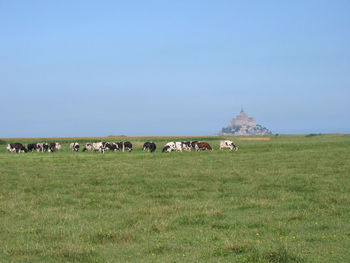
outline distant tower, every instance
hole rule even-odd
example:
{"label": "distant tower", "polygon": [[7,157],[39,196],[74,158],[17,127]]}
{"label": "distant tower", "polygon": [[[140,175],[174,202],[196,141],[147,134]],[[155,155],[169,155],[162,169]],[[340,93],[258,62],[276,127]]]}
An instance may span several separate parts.
{"label": "distant tower", "polygon": [[271,134],[271,131],[264,127],[256,124],[256,120],[254,117],[250,117],[245,113],[242,104],[241,106],[241,110],[239,115],[232,119],[226,128],[222,128],[221,132],[218,134],[227,135],[260,135]]}

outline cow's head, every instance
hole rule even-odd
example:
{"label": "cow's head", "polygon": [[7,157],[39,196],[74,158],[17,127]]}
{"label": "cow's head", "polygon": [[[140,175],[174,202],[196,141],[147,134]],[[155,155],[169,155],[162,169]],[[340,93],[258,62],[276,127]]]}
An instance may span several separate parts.
{"label": "cow's head", "polygon": [[108,149],[113,150],[112,145],[108,142],[106,142],[104,146],[107,150]]}

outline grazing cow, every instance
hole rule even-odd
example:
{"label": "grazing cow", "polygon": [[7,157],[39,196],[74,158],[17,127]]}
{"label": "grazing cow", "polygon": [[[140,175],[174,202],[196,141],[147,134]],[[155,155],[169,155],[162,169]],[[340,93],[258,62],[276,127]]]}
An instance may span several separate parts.
{"label": "grazing cow", "polygon": [[85,147],[83,148],[83,152],[87,151],[91,151],[93,148],[91,143],[86,143]]}
{"label": "grazing cow", "polygon": [[24,153],[28,152],[28,151],[24,144],[20,143],[15,143],[11,145],[13,146],[11,147],[14,147],[16,151],[16,152],[21,153],[26,152]]}
{"label": "grazing cow", "polygon": [[115,151],[119,151],[123,149],[123,143],[121,142],[114,142],[113,144],[112,142],[111,150]]}
{"label": "grazing cow", "polygon": [[182,152],[182,142],[175,142],[176,150],[176,151],[181,152]]}
{"label": "grazing cow", "polygon": [[59,151],[61,148],[61,144],[59,142],[55,142],[56,151],[57,149]]}
{"label": "grazing cow", "polygon": [[121,151],[125,152],[123,151],[128,150],[130,153],[133,149],[132,148],[132,143],[128,141],[124,142],[117,142],[113,143],[114,147],[113,147],[115,151],[123,150]]}
{"label": "grazing cow", "polygon": [[226,141],[220,141],[220,150],[227,148],[231,150],[232,152],[233,148],[236,152],[238,149],[238,148],[233,142],[229,140],[224,140]]}
{"label": "grazing cow", "polygon": [[183,150],[187,151],[191,151],[192,146],[190,141],[184,141],[186,142],[181,142],[181,146]]}
{"label": "grazing cow", "polygon": [[113,142],[111,146],[110,145],[110,150],[113,151],[119,151],[121,149],[122,145],[122,144],[117,142]]}
{"label": "grazing cow", "polygon": [[13,144],[8,144],[6,148],[7,151],[10,152],[16,152],[16,150]]}
{"label": "grazing cow", "polygon": [[113,150],[113,149],[112,145],[108,142],[103,142],[103,144],[105,148],[105,150]]}
{"label": "grazing cow", "polygon": [[106,150],[111,149],[111,150],[113,149],[112,145],[108,142],[98,142],[96,143],[92,143],[92,149],[94,152],[98,151],[104,153],[105,151]]}
{"label": "grazing cow", "polygon": [[102,142],[98,142],[96,143],[92,143],[92,149],[94,152],[98,151],[104,153],[105,148],[104,147]]}
{"label": "grazing cow", "polygon": [[143,146],[143,151],[148,150],[150,152],[154,152],[156,149],[156,144],[153,142],[145,142]]}
{"label": "grazing cow", "polygon": [[194,149],[195,149],[196,144],[200,142],[201,141],[191,141],[189,142],[193,150]]}
{"label": "grazing cow", "polygon": [[49,146],[48,143],[43,142],[45,143],[37,143],[36,148],[37,152],[47,152],[49,150]]}
{"label": "grazing cow", "polygon": [[132,143],[128,141],[127,141],[123,143],[123,153],[124,151],[124,150],[128,150],[130,153],[133,149],[132,148]]}
{"label": "grazing cow", "polygon": [[8,144],[6,148],[8,150],[6,151],[20,153],[26,152],[28,151],[26,147],[21,143],[10,143],[12,144]]}
{"label": "grazing cow", "polygon": [[[175,142],[168,142],[163,149],[162,152],[169,151],[167,152],[176,151],[176,146]],[[166,147],[166,151],[165,149]]]}
{"label": "grazing cow", "polygon": [[32,152],[33,150],[37,150],[37,144],[34,144],[32,143],[27,145],[28,151]]}
{"label": "grazing cow", "polygon": [[77,142],[73,143],[70,144],[70,149],[75,152],[78,152],[80,147],[79,143]]}
{"label": "grazing cow", "polygon": [[48,152],[49,148],[49,144],[47,143],[43,143],[43,151]]}
{"label": "grazing cow", "polygon": [[56,150],[56,143],[50,143],[49,147],[48,152],[55,152]]}
{"label": "grazing cow", "polygon": [[123,142],[114,142],[113,145],[114,150],[117,151],[122,151],[123,149],[123,144],[124,146]]}
{"label": "grazing cow", "polygon": [[48,152],[53,152],[57,151],[61,149],[61,144],[57,142],[53,142],[55,143],[50,143],[49,147]]}
{"label": "grazing cow", "polygon": [[43,143],[37,143],[36,146],[36,151],[38,152],[43,151]]}
{"label": "grazing cow", "polygon": [[182,142],[169,142],[164,146],[169,146],[170,151],[175,151],[182,152]]}
{"label": "grazing cow", "polygon": [[170,146],[166,145],[162,150],[162,152],[171,152],[172,150]]}
{"label": "grazing cow", "polygon": [[208,150],[212,151],[213,150],[211,146],[208,143],[204,142],[199,142],[195,144],[195,150],[197,151],[204,150]]}

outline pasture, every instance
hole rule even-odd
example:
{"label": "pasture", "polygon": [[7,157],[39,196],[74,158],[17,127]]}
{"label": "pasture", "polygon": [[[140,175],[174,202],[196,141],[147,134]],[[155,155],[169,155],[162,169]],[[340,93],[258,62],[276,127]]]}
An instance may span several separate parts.
{"label": "pasture", "polygon": [[[350,135],[334,134],[291,135],[266,136],[262,139],[254,137],[224,137],[234,141],[239,147],[238,152],[218,151],[220,137],[177,138],[173,137],[111,137],[99,139],[108,141],[129,140],[134,144],[134,152],[114,152],[98,153],[69,151],[69,143],[75,141],[84,144],[88,141],[98,141],[98,138],[12,139],[1,139],[0,151],[0,262],[221,262],[350,262]],[[38,152],[17,154],[5,152],[7,142],[28,142],[57,141],[63,143],[61,152],[47,153]],[[214,148],[213,152],[184,152],[161,153],[161,149],[167,141],[186,140],[208,141]],[[151,139],[158,145],[155,153],[141,152],[142,143]]]}

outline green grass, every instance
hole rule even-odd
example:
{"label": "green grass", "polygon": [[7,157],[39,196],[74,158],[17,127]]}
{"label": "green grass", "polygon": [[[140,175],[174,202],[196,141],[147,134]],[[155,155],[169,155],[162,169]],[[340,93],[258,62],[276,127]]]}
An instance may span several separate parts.
{"label": "green grass", "polygon": [[[6,143],[18,140],[1,139],[0,151],[0,262],[350,262],[350,135],[289,135],[269,136],[270,141],[244,141],[232,136],[239,148],[238,152],[218,151],[219,137],[201,137],[196,139],[209,142],[216,150],[209,152],[160,153],[165,142],[184,138],[153,137],[158,147],[154,154],[141,152],[142,143],[151,138],[103,138],[110,141],[129,139],[136,146],[132,153],[108,152],[104,154],[87,152],[71,153],[68,148],[73,139],[59,139],[63,144],[63,151],[54,153],[36,153],[18,154],[5,152]],[[25,143],[45,140],[19,139]],[[81,138],[78,142],[97,141],[91,139]]]}

